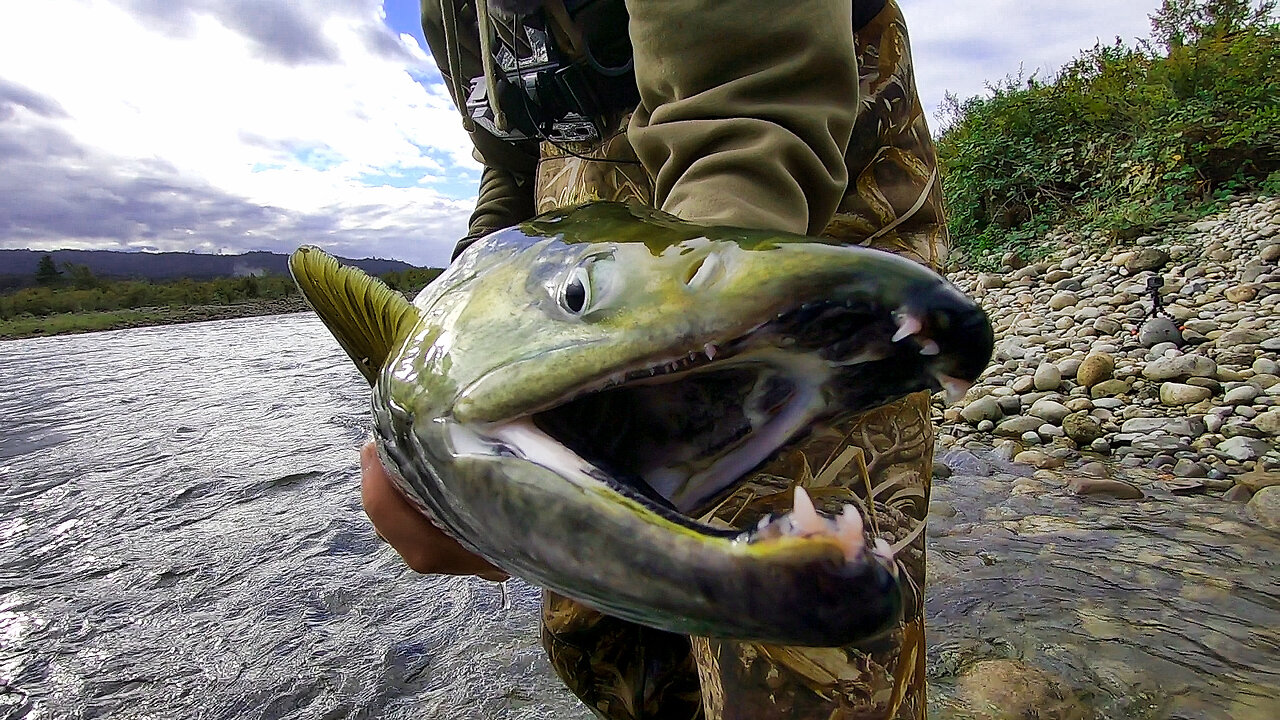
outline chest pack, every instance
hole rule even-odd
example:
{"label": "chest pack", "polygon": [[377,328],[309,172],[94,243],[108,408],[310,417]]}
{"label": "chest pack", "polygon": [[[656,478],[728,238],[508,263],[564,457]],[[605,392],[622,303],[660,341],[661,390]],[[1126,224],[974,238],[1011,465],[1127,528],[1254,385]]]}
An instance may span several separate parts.
{"label": "chest pack", "polygon": [[[476,0],[485,74],[471,79],[465,112],[474,123],[499,138],[512,141],[537,140],[559,143],[599,142],[606,137],[618,115],[635,107],[639,100],[624,0],[491,0]],[[887,0],[853,0],[853,26],[855,32],[869,24],[887,4]]]}

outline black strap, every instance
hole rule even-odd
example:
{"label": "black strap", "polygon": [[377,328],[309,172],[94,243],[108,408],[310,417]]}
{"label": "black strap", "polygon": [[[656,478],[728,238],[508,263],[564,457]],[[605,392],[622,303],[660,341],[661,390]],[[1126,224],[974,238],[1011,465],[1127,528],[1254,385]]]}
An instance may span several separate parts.
{"label": "black strap", "polygon": [[867,25],[883,10],[887,3],[887,0],[855,0],[853,6],[853,29],[855,33],[862,29]]}

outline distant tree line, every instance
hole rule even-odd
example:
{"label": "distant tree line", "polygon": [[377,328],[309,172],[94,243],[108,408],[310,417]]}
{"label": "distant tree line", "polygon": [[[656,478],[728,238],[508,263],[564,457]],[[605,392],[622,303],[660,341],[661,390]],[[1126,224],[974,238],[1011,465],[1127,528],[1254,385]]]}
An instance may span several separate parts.
{"label": "distant tree line", "polygon": [[[184,279],[162,282],[100,278],[86,266],[66,262],[60,271],[49,254],[40,259],[35,276],[38,285],[0,294],[0,321],[22,316],[45,316],[62,313],[106,311],[152,307],[180,307],[202,305],[221,305],[279,299],[299,294],[291,277],[279,274],[251,275],[203,280]],[[380,278],[393,288],[413,295],[436,277],[442,270],[433,268],[388,272]]]}

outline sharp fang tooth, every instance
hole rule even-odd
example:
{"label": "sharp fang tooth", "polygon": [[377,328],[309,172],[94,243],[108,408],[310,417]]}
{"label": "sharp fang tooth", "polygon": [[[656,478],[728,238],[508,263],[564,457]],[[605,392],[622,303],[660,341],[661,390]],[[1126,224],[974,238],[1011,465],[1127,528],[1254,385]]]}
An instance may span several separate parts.
{"label": "sharp fang tooth", "polygon": [[884,538],[876,538],[873,542],[871,548],[872,554],[880,561],[884,564],[892,568],[896,568],[896,563],[894,563],[894,558],[891,546]]}
{"label": "sharp fang tooth", "polygon": [[836,518],[836,531],[835,536],[842,549],[847,560],[855,560],[865,548],[864,527],[861,516],[857,510],[851,505],[846,505],[841,515]]}
{"label": "sharp fang tooth", "polygon": [[927,356],[935,356],[940,354],[940,347],[936,342],[930,339],[927,339],[920,342],[919,354]]}
{"label": "sharp fang tooth", "polygon": [[946,398],[949,403],[955,403],[962,399],[967,391],[972,385],[972,383],[961,379],[948,376],[942,373],[935,373],[934,377],[939,383],[945,392]]}
{"label": "sharp fang tooth", "polygon": [[707,343],[704,347],[704,351],[708,360],[713,360],[717,352],[716,346],[712,343]]}
{"label": "sharp fang tooth", "polygon": [[895,320],[898,326],[898,330],[892,337],[892,342],[896,343],[906,338],[919,332],[924,326],[918,317],[905,312],[895,315]]}
{"label": "sharp fang tooth", "polygon": [[821,532],[827,528],[827,524],[817,513],[811,499],[803,487],[797,486],[795,490],[794,505],[791,518],[794,527],[801,532]]}

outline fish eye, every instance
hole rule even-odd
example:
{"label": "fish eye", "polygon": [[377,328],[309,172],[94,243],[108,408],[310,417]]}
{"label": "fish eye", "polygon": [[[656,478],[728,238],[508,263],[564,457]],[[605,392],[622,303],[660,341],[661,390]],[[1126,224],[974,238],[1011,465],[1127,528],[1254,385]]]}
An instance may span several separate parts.
{"label": "fish eye", "polygon": [[575,315],[583,313],[590,305],[591,294],[590,277],[586,267],[580,266],[573,270],[567,279],[562,289],[560,301],[565,310]]}

